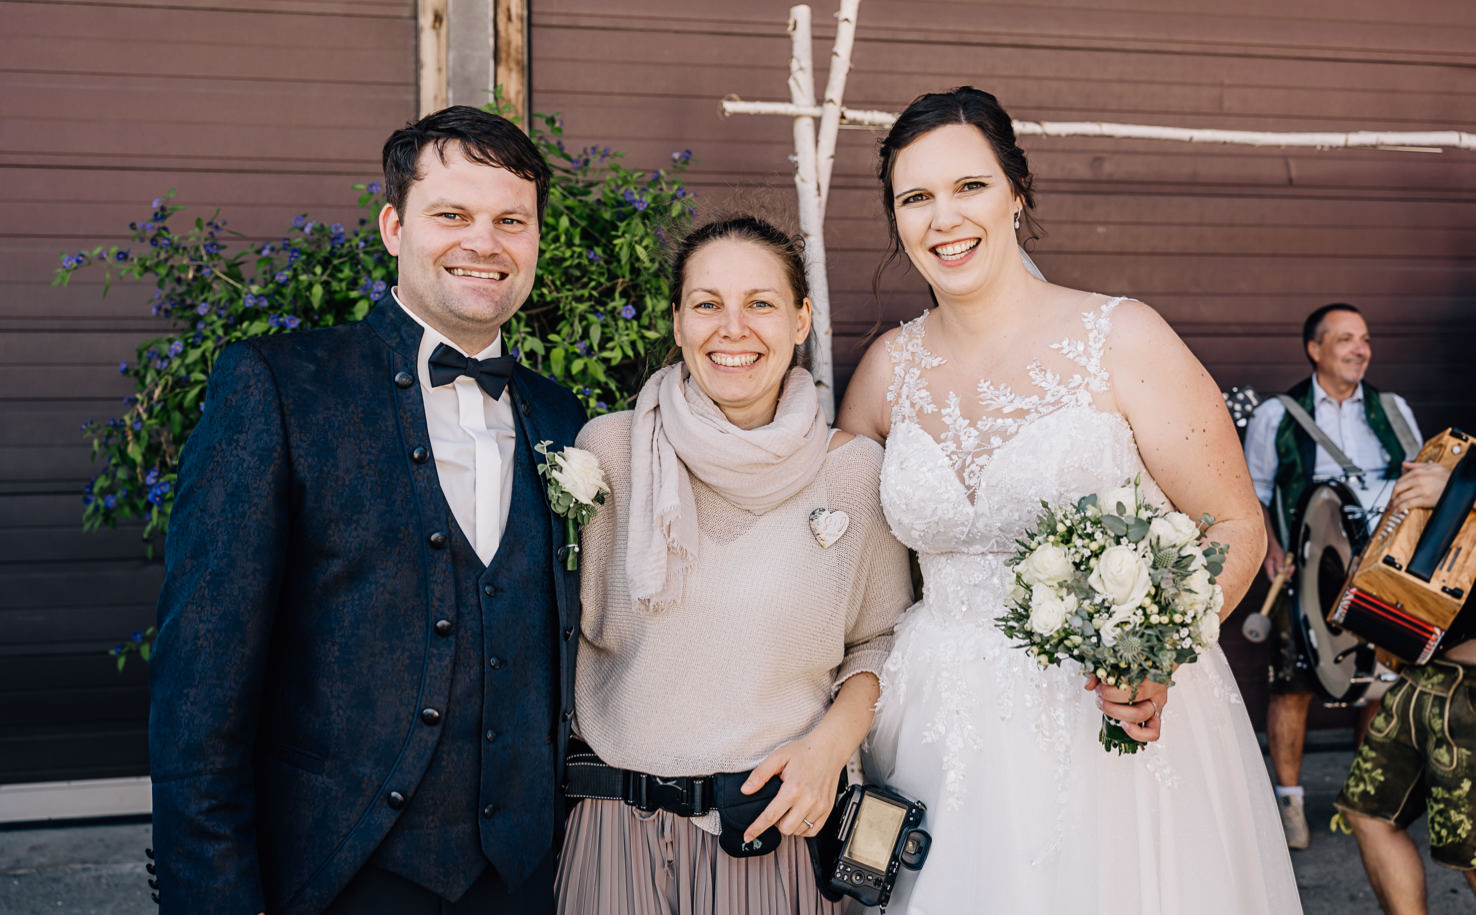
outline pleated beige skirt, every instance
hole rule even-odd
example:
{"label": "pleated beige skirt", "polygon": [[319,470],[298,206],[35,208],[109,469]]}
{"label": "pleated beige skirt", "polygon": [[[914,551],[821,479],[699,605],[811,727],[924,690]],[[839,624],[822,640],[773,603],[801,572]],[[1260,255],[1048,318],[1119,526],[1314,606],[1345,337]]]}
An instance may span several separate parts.
{"label": "pleated beige skirt", "polygon": [[661,810],[646,814],[619,801],[582,800],[572,810],[555,881],[560,915],[836,915],[848,909],[819,895],[806,841],[786,835],[775,852],[752,858],[732,858],[721,850],[717,837],[698,828],[687,819]]}

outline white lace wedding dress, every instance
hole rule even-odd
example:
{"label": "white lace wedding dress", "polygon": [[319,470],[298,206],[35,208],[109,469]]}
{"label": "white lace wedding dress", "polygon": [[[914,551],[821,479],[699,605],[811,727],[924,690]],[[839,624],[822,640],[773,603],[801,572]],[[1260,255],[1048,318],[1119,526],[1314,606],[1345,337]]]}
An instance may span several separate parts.
{"label": "white lace wedding dress", "polygon": [[1017,536],[1034,523],[1042,499],[1053,502],[1114,486],[1139,474],[1150,499],[1166,501],[1146,472],[1127,421],[1094,405],[1093,396],[1111,389],[1101,358],[1118,299],[1082,316],[1082,330],[1006,380],[981,380],[974,400],[930,390],[929,379],[945,363],[925,346],[924,316],[904,325],[892,346],[891,423],[881,480],[882,505],[897,537],[920,554],[924,598],[904,615],[884,676],[885,694],[864,754],[869,777],[925,802],[933,849],[921,872],[902,872],[890,911],[922,915],[973,913],[1120,913],[1124,915],[1285,915],[1302,911],[1268,776],[1237,687],[1218,647],[1176,673],[1160,741],[1131,756],[1109,755],[1098,742],[1101,715],[1077,665],[1040,669],[995,626],[1011,577],[1005,566]]}

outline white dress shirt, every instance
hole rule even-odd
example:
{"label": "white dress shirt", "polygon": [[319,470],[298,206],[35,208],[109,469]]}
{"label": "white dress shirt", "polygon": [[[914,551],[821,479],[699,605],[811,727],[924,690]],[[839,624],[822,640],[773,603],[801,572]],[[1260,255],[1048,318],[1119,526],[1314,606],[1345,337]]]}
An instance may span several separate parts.
{"label": "white dress shirt", "polygon": [[516,439],[516,425],[509,391],[493,401],[470,376],[460,376],[451,384],[432,388],[429,377],[428,360],[436,346],[443,343],[460,353],[484,360],[502,354],[501,335],[478,354],[467,354],[424,321],[399,300],[397,288],[393,290],[395,301],[423,330],[417,358],[417,372],[422,392],[428,432],[441,490],[458,524],[484,565],[491,562],[506,526],[511,499]]}
{"label": "white dress shirt", "polygon": [[[1314,373],[1312,380],[1314,421],[1354,464],[1365,471],[1364,487],[1353,486],[1367,509],[1382,508],[1392,490],[1392,481],[1382,479],[1390,459],[1367,420],[1364,404],[1364,385],[1360,383],[1354,395],[1340,404],[1321,388]],[[1268,399],[1256,409],[1247,426],[1244,444],[1246,462],[1258,497],[1264,505],[1271,505],[1277,461],[1274,436],[1287,410],[1279,400]],[[1317,446],[1313,481],[1341,478],[1342,469],[1322,447]],[[1395,394],[1394,401],[1416,439],[1423,440],[1412,412],[1403,398]],[[1405,460],[1413,460],[1416,455],[1410,454]]]}

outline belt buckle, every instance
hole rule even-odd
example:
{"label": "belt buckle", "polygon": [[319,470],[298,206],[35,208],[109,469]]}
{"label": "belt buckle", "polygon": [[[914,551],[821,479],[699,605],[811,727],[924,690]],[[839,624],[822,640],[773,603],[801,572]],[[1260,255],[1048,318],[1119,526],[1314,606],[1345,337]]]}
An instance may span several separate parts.
{"label": "belt buckle", "polygon": [[631,791],[627,793],[631,804],[644,812],[651,812],[658,809],[666,810],[679,816],[690,817],[701,815],[706,811],[699,780],[688,777],[665,779],[644,773],[631,773]]}

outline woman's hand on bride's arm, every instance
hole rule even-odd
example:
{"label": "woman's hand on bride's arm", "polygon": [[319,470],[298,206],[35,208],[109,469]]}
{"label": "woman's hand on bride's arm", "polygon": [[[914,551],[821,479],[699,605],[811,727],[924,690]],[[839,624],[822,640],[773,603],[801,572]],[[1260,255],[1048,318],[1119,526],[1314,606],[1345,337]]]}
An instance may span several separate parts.
{"label": "woman's hand on bride's arm", "polygon": [[1097,691],[1100,707],[1107,716],[1120,722],[1128,736],[1141,742],[1154,742],[1161,736],[1162,719],[1161,714],[1168,701],[1168,689],[1166,685],[1149,680],[1138,685],[1135,700],[1133,692],[1101,683],[1094,675],[1088,675],[1085,689]]}
{"label": "woman's hand on bride's arm", "polygon": [[1124,301],[1115,311],[1104,362],[1110,374],[1117,407],[1130,424],[1146,468],[1177,509],[1196,519],[1205,512],[1216,520],[1205,536],[1230,548],[1217,582],[1225,592],[1222,618],[1232,612],[1256,576],[1266,552],[1266,535],[1261,509],[1250,480],[1239,441],[1217,384],[1165,321],[1154,310],[1136,301]]}
{"label": "woman's hand on bride's arm", "polygon": [[866,735],[874,715],[872,710],[881,694],[876,675],[863,672],[850,677],[844,683],[827,713],[809,733],[776,749],[755,768],[743,787],[743,793],[751,795],[777,774],[783,784],[777,795],[745,832],[744,841],[750,841],[774,824],[785,835],[813,836],[817,834],[834,806],[840,774]]}

